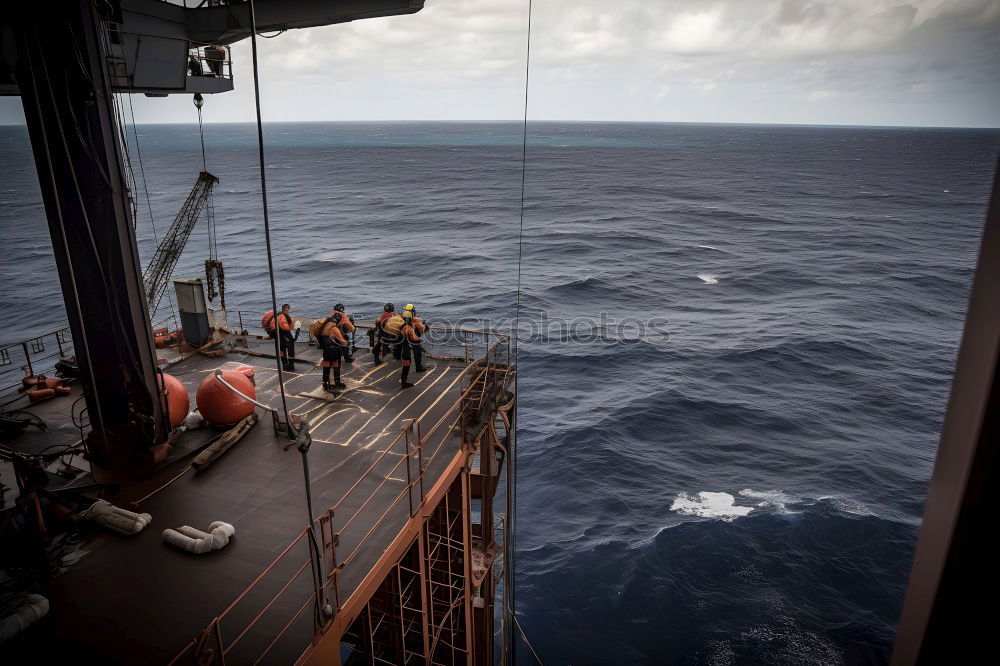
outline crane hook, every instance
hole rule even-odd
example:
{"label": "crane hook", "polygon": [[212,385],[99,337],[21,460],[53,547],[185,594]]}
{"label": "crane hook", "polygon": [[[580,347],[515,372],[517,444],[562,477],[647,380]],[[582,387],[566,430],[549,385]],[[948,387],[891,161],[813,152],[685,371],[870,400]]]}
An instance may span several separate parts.
{"label": "crane hook", "polygon": [[195,93],[193,97],[193,103],[197,109],[201,109],[203,105],[204,101],[203,97],[202,97],[201,93]]}

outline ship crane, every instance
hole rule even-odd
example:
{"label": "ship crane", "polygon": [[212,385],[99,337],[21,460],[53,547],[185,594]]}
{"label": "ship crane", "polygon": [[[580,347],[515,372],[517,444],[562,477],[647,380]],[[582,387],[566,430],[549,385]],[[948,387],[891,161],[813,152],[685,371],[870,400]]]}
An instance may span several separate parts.
{"label": "ship crane", "polygon": [[166,290],[168,281],[179,259],[197,221],[210,198],[214,186],[219,182],[218,178],[206,171],[201,171],[192,189],[167,232],[160,242],[143,275],[143,279],[150,317],[153,317]]}

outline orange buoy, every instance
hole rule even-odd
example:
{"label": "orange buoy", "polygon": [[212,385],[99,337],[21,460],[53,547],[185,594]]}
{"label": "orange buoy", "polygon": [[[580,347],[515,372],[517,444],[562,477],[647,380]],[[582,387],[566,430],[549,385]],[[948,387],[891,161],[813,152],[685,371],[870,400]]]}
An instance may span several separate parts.
{"label": "orange buoy", "polygon": [[63,380],[57,377],[53,377],[49,378],[47,377],[39,383],[39,387],[54,389],[61,386]]}
{"label": "orange buoy", "polygon": [[245,365],[238,368],[237,367],[237,371],[243,374],[250,379],[251,383],[255,386],[255,376],[254,367]]}
{"label": "orange buoy", "polygon": [[174,376],[167,374],[163,374],[160,385],[166,397],[170,424],[171,428],[177,428],[184,420],[188,413],[190,406],[190,399],[188,391],[180,381]]}
{"label": "orange buoy", "polygon": [[[254,411],[255,405],[234,393],[220,382],[212,372],[202,381],[196,396],[196,403],[201,414],[210,424],[218,426],[233,426]],[[231,386],[250,398],[256,399],[255,386],[246,375],[238,370],[224,369],[222,373],[223,379]]]}
{"label": "orange buoy", "polygon": [[38,402],[53,397],[55,394],[55,389],[45,388],[29,391],[27,394],[31,402]]}
{"label": "orange buoy", "polygon": [[163,333],[158,333],[154,334],[154,343],[157,348],[164,348],[175,345],[180,341],[180,331],[167,332],[164,328]]}

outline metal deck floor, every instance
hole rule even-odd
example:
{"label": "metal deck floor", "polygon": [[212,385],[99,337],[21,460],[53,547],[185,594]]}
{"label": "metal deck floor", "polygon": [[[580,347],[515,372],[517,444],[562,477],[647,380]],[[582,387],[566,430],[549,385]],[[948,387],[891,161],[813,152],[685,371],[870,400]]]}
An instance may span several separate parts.
{"label": "metal deck floor", "polygon": [[[214,433],[204,429],[184,434],[172,462],[153,478],[125,489],[116,500],[140,501],[141,510],[152,514],[152,523],[139,535],[129,537],[92,529],[86,555],[49,585],[51,612],[34,634],[34,656],[101,656],[104,663],[166,663],[218,615],[302,532],[308,519],[300,453],[273,434],[270,416],[258,410],[262,420],[235,446],[200,474],[189,466],[192,451]],[[314,443],[309,455],[314,511],[318,514],[337,503],[394,440],[407,420],[423,415],[432,424],[446,416],[466,385],[466,363],[428,360],[429,371],[409,376],[415,387],[399,391],[399,361],[391,361],[373,368],[370,356],[359,352],[354,363],[346,366],[343,379],[349,388],[332,402],[303,395],[320,386],[320,367],[285,375],[288,406],[291,412],[307,415]],[[405,468],[389,473],[404,453],[386,455],[338,511],[332,523],[335,532],[357,511],[361,511],[341,537],[338,558],[343,559],[364,541],[340,578],[340,600],[344,603],[410,518],[407,498],[386,510],[407,486]],[[292,663],[312,637],[312,604],[305,603],[313,589],[307,564],[301,574],[226,655],[227,663],[253,663],[301,608],[301,612],[260,663]],[[188,386],[193,406],[197,385],[217,367],[255,366],[258,401],[280,406],[274,360],[233,353],[219,359],[194,356],[167,370]],[[232,612],[221,625],[225,646],[234,639],[308,559],[307,540],[303,539]],[[226,548],[196,556],[167,546],[161,539],[162,529],[187,525],[204,530],[215,519],[233,524],[237,533]],[[461,447],[450,423],[443,423],[424,448],[425,486],[433,485]],[[318,361],[319,351],[299,343],[298,356]],[[259,342],[254,348],[263,353],[274,353],[269,342]],[[364,537],[385,513],[385,520],[365,542]],[[142,498],[169,481],[167,485],[147,499]],[[47,633],[42,645],[36,636]]]}

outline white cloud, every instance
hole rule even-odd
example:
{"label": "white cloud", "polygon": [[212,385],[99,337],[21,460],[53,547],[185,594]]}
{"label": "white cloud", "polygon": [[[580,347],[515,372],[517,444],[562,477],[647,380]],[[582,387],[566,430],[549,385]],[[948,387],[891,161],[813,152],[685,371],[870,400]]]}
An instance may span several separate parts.
{"label": "white cloud", "polygon": [[830,90],[816,90],[808,93],[807,100],[810,102],[820,102],[832,99],[837,97],[837,92]]}
{"label": "white cloud", "polygon": [[[842,123],[1000,124],[1000,0],[614,0],[534,0],[530,113],[535,117],[583,119],[709,120],[803,122],[830,120],[816,113],[836,90]],[[522,111],[527,0],[429,0],[418,14],[294,31],[260,42],[266,119],[432,119],[519,118]],[[206,119],[252,120],[253,114],[248,42],[233,47],[237,91],[207,100]],[[140,121],[194,120],[189,98],[136,99]],[[17,100],[0,100],[7,117]]]}
{"label": "white cloud", "polygon": [[715,54],[731,50],[736,41],[735,31],[725,24],[721,10],[716,8],[697,12],[683,13],[672,18],[658,36],[652,39],[653,45],[672,53],[698,55]]}

